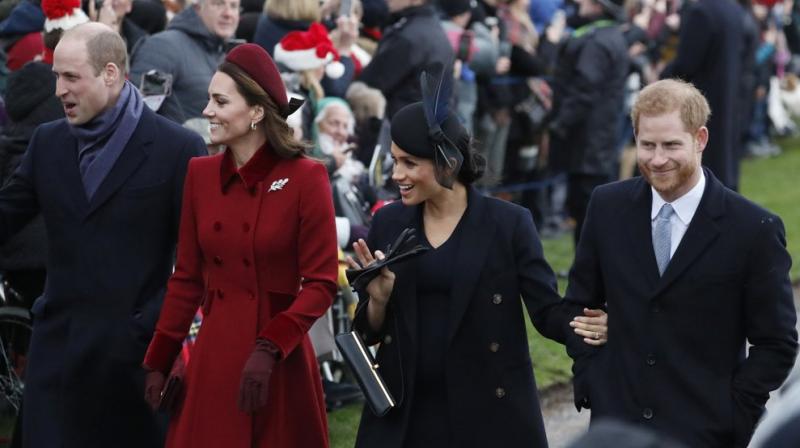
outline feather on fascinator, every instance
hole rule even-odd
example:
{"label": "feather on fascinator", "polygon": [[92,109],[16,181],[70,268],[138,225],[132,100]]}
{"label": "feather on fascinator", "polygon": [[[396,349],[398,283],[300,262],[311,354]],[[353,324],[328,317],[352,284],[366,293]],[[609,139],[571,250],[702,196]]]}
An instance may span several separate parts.
{"label": "feather on fascinator", "polygon": [[454,81],[441,63],[435,63],[430,69],[422,72],[420,76],[420,81],[423,100],[423,107],[428,129],[428,137],[434,148],[435,176],[438,183],[451,190],[463,163],[463,156],[454,142],[447,135],[441,128],[450,115],[449,104]]}

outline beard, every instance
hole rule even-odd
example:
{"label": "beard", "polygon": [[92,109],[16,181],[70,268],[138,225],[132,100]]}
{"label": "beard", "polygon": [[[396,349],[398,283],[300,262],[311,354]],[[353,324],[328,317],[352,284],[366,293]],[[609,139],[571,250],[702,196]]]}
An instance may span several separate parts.
{"label": "beard", "polygon": [[687,192],[691,189],[692,185],[690,185],[692,178],[700,167],[699,161],[691,161],[684,164],[678,165],[676,169],[664,175],[655,174],[645,163],[638,162],[638,166],[640,171],[648,183],[666,200],[669,198],[668,202],[673,201]]}

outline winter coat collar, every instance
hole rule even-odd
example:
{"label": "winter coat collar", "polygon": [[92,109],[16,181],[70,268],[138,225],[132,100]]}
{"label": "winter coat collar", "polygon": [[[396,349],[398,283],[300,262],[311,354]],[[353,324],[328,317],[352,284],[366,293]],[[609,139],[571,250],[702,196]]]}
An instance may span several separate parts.
{"label": "winter coat collar", "polygon": [[222,192],[225,193],[229,185],[237,178],[244,182],[245,188],[252,189],[255,185],[264,180],[274,167],[279,163],[281,158],[266,144],[258,149],[251,159],[243,166],[237,170],[231,150],[226,150],[222,156],[222,161],[220,169],[220,184]]}

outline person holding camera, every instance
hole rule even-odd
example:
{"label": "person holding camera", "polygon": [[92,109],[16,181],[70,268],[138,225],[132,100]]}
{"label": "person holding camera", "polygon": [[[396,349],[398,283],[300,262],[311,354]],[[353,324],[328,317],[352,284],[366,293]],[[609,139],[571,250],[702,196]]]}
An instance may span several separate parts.
{"label": "person holding camera", "polygon": [[239,20],[240,0],[199,0],[197,4],[186,9],[172,19],[165,31],[155,34],[144,39],[131,54],[131,72],[130,79],[138,86],[142,81],[143,75],[153,69],[172,77],[172,93],[165,100],[158,113],[181,124],[192,118],[201,117],[207,100],[207,87],[218,65],[223,59],[228,45],[235,34]]}

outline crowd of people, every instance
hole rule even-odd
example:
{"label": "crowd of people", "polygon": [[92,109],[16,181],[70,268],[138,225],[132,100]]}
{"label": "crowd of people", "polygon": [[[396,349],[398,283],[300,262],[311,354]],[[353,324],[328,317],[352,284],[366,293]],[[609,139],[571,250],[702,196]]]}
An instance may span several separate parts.
{"label": "crowd of people", "polygon": [[[0,4],[0,241],[0,271],[29,302],[35,322],[14,444],[27,447],[188,446],[327,447],[326,399],[308,329],[329,310],[337,289],[339,249],[350,252],[354,270],[383,261],[386,249],[405,228],[414,228],[427,253],[385,269],[361,291],[352,326],[377,352],[378,366],[399,406],[381,418],[364,409],[356,446],[547,446],[526,337],[524,309],[541,334],[565,345],[574,362],[575,406],[592,410],[593,429],[602,431],[604,418],[666,436],[663,446],[746,447],[769,397],[788,375],[797,352],[796,316],[788,274],[790,263],[781,219],[737,194],[741,159],[779,154],[771,137],[792,132],[800,45],[800,6],[789,0],[352,0],[3,0]],[[539,238],[572,231],[576,252],[565,297],[561,298]],[[199,309],[204,320],[187,366],[178,356]],[[783,438],[797,415],[766,426]]]}

